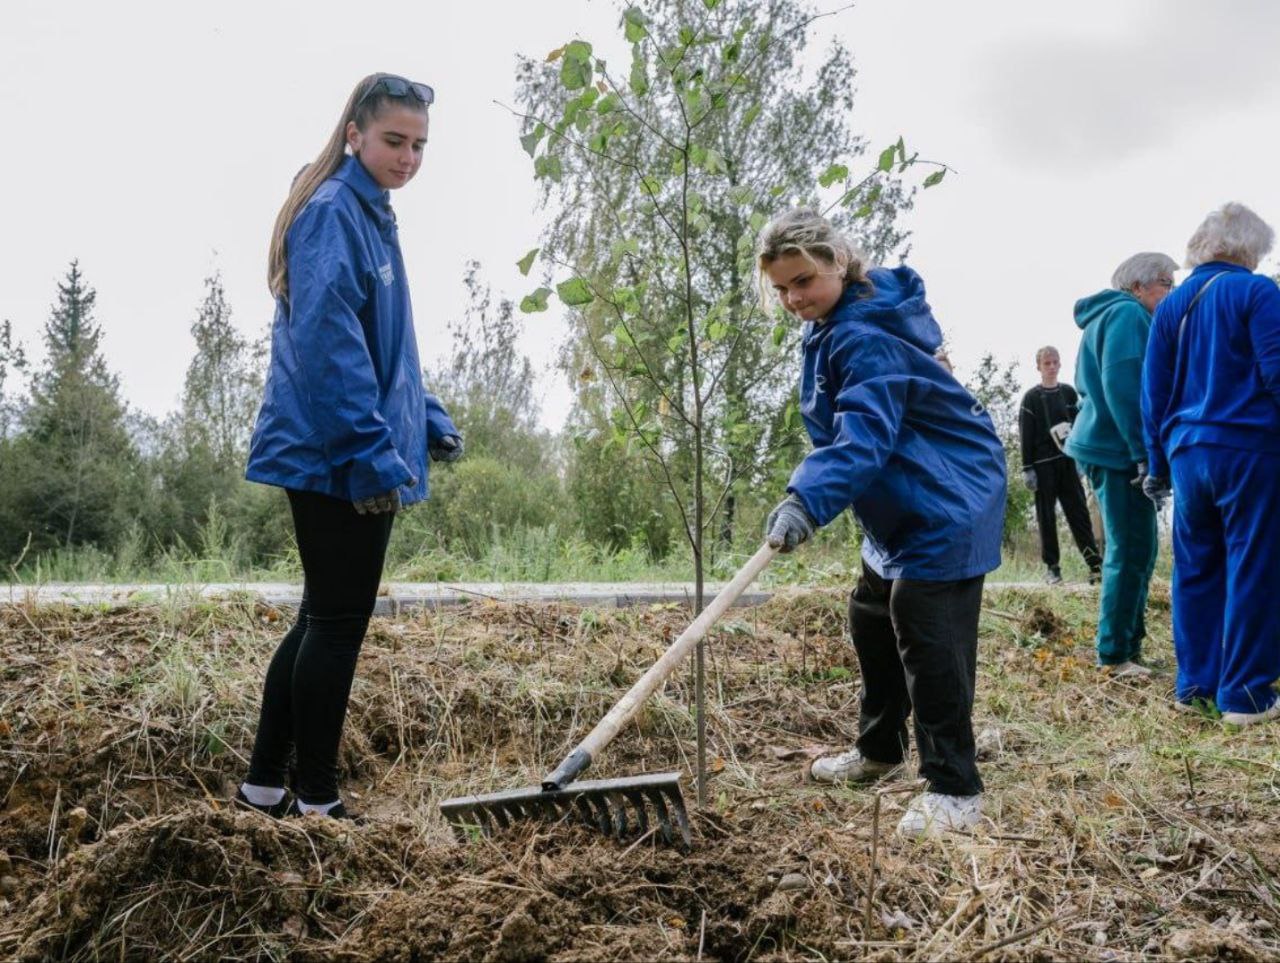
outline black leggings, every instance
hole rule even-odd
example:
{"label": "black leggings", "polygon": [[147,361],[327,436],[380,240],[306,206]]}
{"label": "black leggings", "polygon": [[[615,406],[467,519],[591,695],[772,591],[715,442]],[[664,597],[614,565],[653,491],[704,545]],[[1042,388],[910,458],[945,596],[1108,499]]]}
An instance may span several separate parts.
{"label": "black leggings", "polygon": [[865,758],[894,765],[903,762],[908,742],[906,720],[913,714],[921,774],[932,792],[963,796],[981,793],[971,719],[974,700],[978,630],[984,576],[941,582],[883,579],[864,564],[858,585],[850,596],[849,610],[850,628],[863,677],[858,748]]}
{"label": "black leggings", "polygon": [[338,749],[359,651],[375,604],[394,515],[390,513],[359,515],[350,502],[315,493],[289,490],[288,494],[304,573],[304,590],[297,621],[278,646],[267,671],[258,728],[247,781],[255,786],[284,787],[291,748],[297,751],[295,795],[304,803],[320,805],[338,800]]}

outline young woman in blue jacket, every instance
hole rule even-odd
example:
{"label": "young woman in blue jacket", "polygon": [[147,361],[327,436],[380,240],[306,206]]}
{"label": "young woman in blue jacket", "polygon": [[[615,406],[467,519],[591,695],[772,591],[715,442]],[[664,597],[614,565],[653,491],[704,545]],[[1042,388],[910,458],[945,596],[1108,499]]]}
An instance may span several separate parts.
{"label": "young woman in blue jacket", "polygon": [[[237,802],[274,815],[315,813],[339,818],[347,816],[338,791],[338,748],[359,650],[374,606],[395,512],[427,497],[427,459],[450,462],[462,456],[462,438],[437,399],[424,390],[407,283],[389,192],[407,185],[419,169],[427,139],[431,87],[382,72],[362,79],[353,91],[325,148],[297,177],[278,216],[269,249],[269,287],[276,300],[269,374],[252,439],[247,478],[286,489],[304,573],[304,590],[297,620],[280,644],[267,670],[257,733],[247,778],[237,793]],[[291,751],[296,754],[295,799],[286,801],[286,775]]]}
{"label": "young woman in blue jacket", "polygon": [[849,603],[850,628],[863,679],[858,742],[850,751],[814,760],[810,775],[823,782],[855,783],[877,779],[903,764],[908,743],[906,719],[913,714],[920,768],[928,790],[910,802],[898,830],[909,836],[968,829],[980,821],[982,784],[977,771],[972,725],[979,615],[985,574],[999,566],[1006,488],[1004,451],[986,411],[935,357],[942,340],[918,275],[908,267],[868,269],[851,242],[814,211],[798,210],[781,215],[764,229],[759,248],[759,268],[785,310],[804,323],[800,408],[815,448],[792,473],[787,496],[768,517],[767,538],[786,553],[850,507],[863,530],[861,575]]}
{"label": "young woman in blue jacket", "polygon": [[1185,711],[1214,705],[1228,724],[1247,725],[1280,717],[1280,703],[1273,685],[1280,675],[1280,495],[1280,290],[1273,279],[1253,272],[1272,247],[1275,232],[1246,206],[1232,203],[1211,214],[1189,240],[1186,264],[1194,271],[1156,310],[1143,366],[1142,416],[1149,463],[1142,488],[1157,504],[1174,493],[1172,611],[1177,673],[1174,706]]}

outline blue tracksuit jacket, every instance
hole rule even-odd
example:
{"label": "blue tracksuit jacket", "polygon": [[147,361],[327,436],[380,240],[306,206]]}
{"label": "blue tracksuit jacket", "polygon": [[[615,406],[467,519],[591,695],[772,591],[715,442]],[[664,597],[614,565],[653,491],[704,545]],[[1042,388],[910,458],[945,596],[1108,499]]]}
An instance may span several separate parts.
{"label": "blue tracksuit jacket", "polygon": [[1157,308],[1144,364],[1143,419],[1151,474],[1171,479],[1174,490],[1173,545],[1173,629],[1178,671],[1174,696],[1179,700],[1211,699],[1222,712],[1254,713],[1267,710],[1277,699],[1272,685],[1280,674],[1280,564],[1280,514],[1274,509],[1280,498],[1280,290],[1274,281],[1227,262],[1203,264]]}
{"label": "blue tracksuit jacket", "polygon": [[872,269],[871,285],[848,289],[827,320],[805,326],[800,397],[802,416],[815,447],[794,472],[787,490],[798,496],[817,523],[825,525],[850,506],[864,531],[862,558],[881,577],[937,581],[960,580],[983,574],[999,566],[1006,488],[1004,451],[987,412],[933,357],[943,338],[925,298],[924,282],[911,268]]}
{"label": "blue tracksuit jacket", "polygon": [[[1160,303],[1155,314],[1143,370],[1143,419],[1150,474],[1168,478],[1170,459],[1183,446],[1201,444],[1280,454],[1280,289],[1273,280],[1228,262],[1210,262],[1195,269],[1186,281]],[[1179,327],[1191,301],[1212,277],[1222,274],[1198,301],[1182,332]]]}
{"label": "blue tracksuit jacket", "polygon": [[340,169],[320,186],[296,218],[287,235],[288,296],[277,300],[265,393],[252,438],[246,477],[253,481],[355,500],[398,489],[404,505],[427,498],[427,442],[458,432],[437,399],[423,388],[408,287],[388,192],[380,188],[356,157],[348,157]]}

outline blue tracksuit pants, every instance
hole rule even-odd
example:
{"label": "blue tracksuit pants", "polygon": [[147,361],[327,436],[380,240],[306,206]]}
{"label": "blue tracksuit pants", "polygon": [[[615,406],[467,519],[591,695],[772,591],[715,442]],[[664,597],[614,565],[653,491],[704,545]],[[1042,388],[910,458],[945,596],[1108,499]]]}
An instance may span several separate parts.
{"label": "blue tracksuit pants", "polygon": [[1197,698],[1214,699],[1220,711],[1254,713],[1267,709],[1278,698],[1270,686],[1280,675],[1280,507],[1280,455],[1200,445],[1184,448],[1174,456],[1171,467],[1175,493],[1173,532],[1174,564],[1172,590],[1174,642],[1178,666],[1176,698],[1183,702]]}

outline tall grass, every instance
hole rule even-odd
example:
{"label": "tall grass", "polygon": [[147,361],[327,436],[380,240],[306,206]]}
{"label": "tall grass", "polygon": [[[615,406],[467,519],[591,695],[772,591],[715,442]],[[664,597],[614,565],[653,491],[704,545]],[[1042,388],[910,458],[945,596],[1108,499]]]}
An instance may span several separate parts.
{"label": "tall grass", "polygon": [[[425,582],[686,582],[693,578],[689,548],[682,544],[664,557],[656,558],[638,541],[617,550],[587,541],[580,533],[551,526],[492,530],[476,554],[455,550],[435,534],[422,535],[421,529],[397,528],[389,548],[384,578],[388,581]],[[7,574],[18,584],[77,583],[127,583],[200,584],[214,582],[301,581],[301,565],[295,545],[290,544],[280,555],[265,560],[254,558],[244,541],[217,512],[212,512],[191,545],[181,542],[168,546],[150,545],[139,526],[112,552],[87,545],[30,556]],[[851,526],[832,526],[807,547],[775,560],[761,578],[764,584],[809,585],[853,584],[859,569],[859,546]],[[1044,576],[1035,530],[1021,532],[1004,550],[1002,565],[987,577],[990,582],[1036,582]],[[713,544],[708,573],[711,579],[727,579],[760,545],[755,534],[728,548]],[[1085,582],[1087,569],[1064,528],[1060,535],[1063,574],[1068,581]],[[1156,573],[1168,578],[1171,560],[1167,538],[1163,538]]]}

